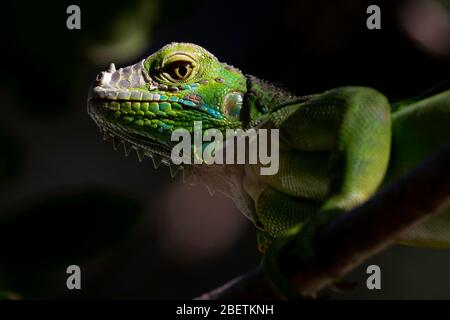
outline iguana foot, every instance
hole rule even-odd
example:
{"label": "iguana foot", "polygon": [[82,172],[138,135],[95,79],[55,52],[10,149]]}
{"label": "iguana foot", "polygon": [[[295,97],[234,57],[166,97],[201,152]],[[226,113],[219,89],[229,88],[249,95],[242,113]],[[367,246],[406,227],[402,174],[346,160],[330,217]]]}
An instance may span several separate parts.
{"label": "iguana foot", "polygon": [[305,262],[309,261],[314,257],[315,253],[315,240],[318,233],[323,227],[338,216],[344,213],[346,211],[339,209],[321,210],[317,215],[310,219],[303,227],[297,235],[295,241],[295,249],[298,255],[300,261]]}
{"label": "iguana foot", "polygon": [[263,263],[264,268],[276,290],[283,296],[289,299],[312,298],[309,296],[304,296],[291,284],[281,263],[294,263],[294,261],[286,261],[289,254],[295,256],[296,263],[306,263],[315,257],[315,241],[317,233],[327,224],[345,211],[338,209],[322,210],[301,228],[289,236],[277,239],[272,242],[266,251],[264,256]]}

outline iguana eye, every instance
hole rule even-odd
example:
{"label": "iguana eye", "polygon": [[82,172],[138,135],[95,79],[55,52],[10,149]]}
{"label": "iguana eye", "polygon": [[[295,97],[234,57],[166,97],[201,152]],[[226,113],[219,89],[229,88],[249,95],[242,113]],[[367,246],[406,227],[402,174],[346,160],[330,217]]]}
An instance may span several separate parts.
{"label": "iguana eye", "polygon": [[187,79],[191,75],[193,68],[190,62],[186,61],[176,61],[171,63],[166,67],[166,71],[172,79],[177,80],[183,80]]}
{"label": "iguana eye", "polygon": [[185,54],[179,53],[169,57],[163,61],[160,73],[160,77],[167,81],[172,83],[177,82],[184,82],[189,80],[194,77],[198,70],[196,61],[191,57]]}

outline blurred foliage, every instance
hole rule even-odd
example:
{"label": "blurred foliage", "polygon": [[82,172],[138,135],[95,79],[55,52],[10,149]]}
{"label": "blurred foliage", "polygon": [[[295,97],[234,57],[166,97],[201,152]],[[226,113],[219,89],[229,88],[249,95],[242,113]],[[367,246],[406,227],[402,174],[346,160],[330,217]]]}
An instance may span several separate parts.
{"label": "blurred foliage", "polygon": [[437,0],[437,2],[441,4],[449,11],[450,11],[450,0]]}
{"label": "blurred foliage", "polygon": [[16,210],[6,215],[0,222],[0,242],[1,246],[0,275],[2,288],[26,295],[31,292],[36,294],[45,288],[43,284],[50,273],[73,264],[80,264],[88,259],[99,255],[109,249],[126,235],[135,224],[141,213],[141,208],[136,202],[128,198],[116,194],[96,191],[87,191],[77,192],[69,191],[65,194],[45,196],[34,202],[26,202],[25,208]]}
{"label": "blurred foliage", "polygon": [[114,1],[111,7],[107,6],[100,14],[93,7],[94,2],[89,2],[82,6],[82,10],[90,13],[86,15],[84,23],[90,31],[95,29],[88,26],[97,26],[96,31],[88,40],[87,51],[88,57],[94,64],[107,64],[114,60],[117,63],[123,63],[140,55],[151,42],[153,28],[158,21],[160,8],[159,1],[144,1],[135,1],[131,6],[128,2],[118,1]]}
{"label": "blurred foliage", "polygon": [[16,293],[7,291],[0,291],[0,300],[17,300],[21,299],[21,296]]}

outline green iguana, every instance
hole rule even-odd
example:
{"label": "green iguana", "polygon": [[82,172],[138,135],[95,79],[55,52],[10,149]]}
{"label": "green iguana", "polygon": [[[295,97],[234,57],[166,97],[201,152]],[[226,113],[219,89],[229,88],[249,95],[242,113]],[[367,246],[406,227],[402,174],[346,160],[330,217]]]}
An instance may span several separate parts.
{"label": "green iguana", "polygon": [[[109,70],[99,74],[89,95],[88,112],[107,137],[112,137],[115,149],[123,142],[126,155],[134,148],[140,161],[146,156],[152,158],[156,168],[161,162],[170,166],[172,175],[182,168],[183,178],[192,184],[203,183],[212,191],[219,190],[233,199],[239,209],[253,222],[257,229],[259,249],[263,252],[269,274],[277,286],[284,290],[276,259],[280,246],[274,245],[287,237],[298,237],[305,248],[298,254],[307,257],[314,254],[312,239],[316,230],[334,217],[366,201],[382,186],[408,172],[424,159],[450,140],[450,90],[416,101],[396,105],[393,109],[384,95],[369,87],[342,87],[307,96],[297,96],[267,82],[250,75],[245,75],[235,67],[218,61],[216,57],[201,47],[187,43],[171,43],[138,63],[118,70],[111,64]],[[259,175],[259,165],[190,165],[176,166],[171,162],[172,132],[181,128],[193,131],[193,121],[201,121],[203,130],[213,128],[223,131],[227,129],[278,128],[280,137],[279,170],[276,175]],[[402,238],[401,242],[419,246],[450,247],[450,212],[446,210],[428,221],[414,228]]]}

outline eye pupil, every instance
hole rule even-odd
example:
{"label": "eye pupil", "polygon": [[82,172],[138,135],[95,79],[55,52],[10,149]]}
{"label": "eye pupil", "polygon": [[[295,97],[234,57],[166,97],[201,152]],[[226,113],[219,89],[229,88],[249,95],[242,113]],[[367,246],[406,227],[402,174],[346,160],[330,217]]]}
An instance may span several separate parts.
{"label": "eye pupil", "polygon": [[186,67],[187,66],[179,66],[178,69],[178,73],[181,77],[185,77],[186,76],[188,71]]}
{"label": "eye pupil", "polygon": [[193,66],[189,62],[185,61],[177,61],[171,63],[167,65],[165,71],[167,76],[176,81],[178,81],[185,80],[191,76],[193,70]]}

